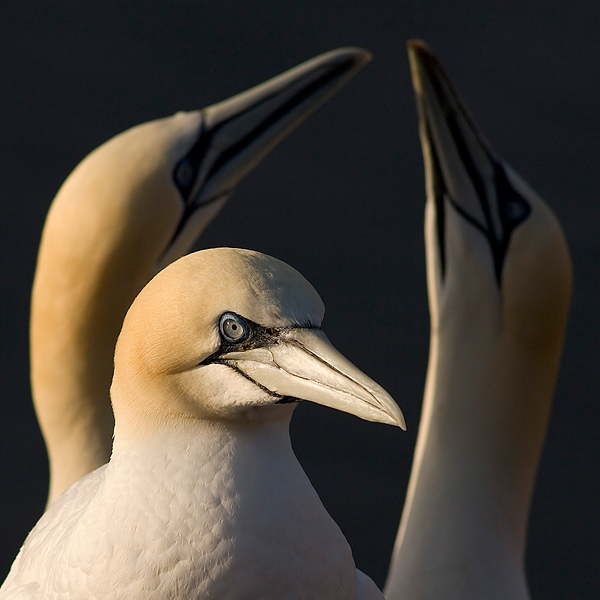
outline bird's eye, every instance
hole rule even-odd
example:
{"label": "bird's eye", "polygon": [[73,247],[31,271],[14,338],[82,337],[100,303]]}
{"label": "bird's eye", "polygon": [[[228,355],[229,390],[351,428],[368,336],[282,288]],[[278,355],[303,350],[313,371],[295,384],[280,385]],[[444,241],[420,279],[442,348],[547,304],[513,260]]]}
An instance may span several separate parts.
{"label": "bird's eye", "polygon": [[174,179],[177,185],[182,188],[187,188],[191,186],[193,182],[195,175],[195,170],[194,166],[189,158],[183,158],[177,165],[174,172]]}
{"label": "bird's eye", "polygon": [[503,204],[503,211],[505,216],[508,220],[517,222],[523,220],[527,216],[529,212],[529,208],[525,202],[520,199],[513,199]]}
{"label": "bird's eye", "polygon": [[220,320],[220,333],[227,342],[232,343],[238,343],[243,341],[250,335],[250,328],[246,322],[239,316],[232,313],[224,313]]}

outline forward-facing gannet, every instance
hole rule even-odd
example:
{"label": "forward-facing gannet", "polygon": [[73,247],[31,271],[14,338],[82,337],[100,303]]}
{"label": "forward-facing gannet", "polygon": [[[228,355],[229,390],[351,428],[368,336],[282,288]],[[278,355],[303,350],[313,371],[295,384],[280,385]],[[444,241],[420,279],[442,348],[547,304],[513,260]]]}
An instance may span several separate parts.
{"label": "forward-facing gannet", "polygon": [[476,127],[438,61],[422,42],[409,42],[409,56],[417,102],[427,184],[426,227],[427,275],[431,317],[431,347],[424,401],[412,473],[385,593],[387,600],[523,600],[529,597],[524,570],[526,527],[536,471],[545,434],[560,359],[571,292],[571,265],[567,245],[559,222],[547,205],[507,164],[497,157]]}
{"label": "forward-facing gannet", "polygon": [[311,112],[335,92],[371,57],[361,49],[346,48],[328,52],[233,98],[196,112],[182,113],[134,127],[105,143],[84,159],[63,184],[50,210],[42,237],[32,299],[31,328],[32,387],[36,410],[49,453],[51,479],[50,502],[84,475],[109,461],[114,423],[108,395],[115,343],[125,314],[135,296],[157,271],[187,252],[197,237],[222,207],[240,180],[282,139]]}
{"label": "forward-facing gannet", "polygon": [[402,413],[389,395],[332,348],[320,327],[324,309],[316,290],[296,271],[281,261],[256,252],[224,248],[201,251],[180,259],[159,273],[141,292],[127,313],[116,347],[114,376],[111,391],[115,420],[115,437],[111,462],[80,480],[50,506],[26,541],[0,593],[0,599],[95,598],[261,600],[268,598],[379,599],[383,597],[369,578],[356,571],[348,543],[323,506],[291,450],[288,426],[297,399],[309,400],[372,420],[405,427]]}

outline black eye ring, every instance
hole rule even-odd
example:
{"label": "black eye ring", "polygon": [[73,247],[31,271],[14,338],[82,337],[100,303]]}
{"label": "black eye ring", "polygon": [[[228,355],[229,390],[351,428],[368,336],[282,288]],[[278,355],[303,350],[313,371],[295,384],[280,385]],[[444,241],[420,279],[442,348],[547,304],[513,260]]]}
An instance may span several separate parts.
{"label": "black eye ring", "polygon": [[185,157],[177,163],[173,172],[173,181],[179,189],[184,199],[187,200],[197,176],[197,167],[190,158]]}
{"label": "black eye ring", "polygon": [[222,315],[219,322],[219,328],[221,335],[227,343],[239,343],[245,341],[249,336],[251,332],[250,326],[246,322],[246,321],[234,313],[227,312]]}

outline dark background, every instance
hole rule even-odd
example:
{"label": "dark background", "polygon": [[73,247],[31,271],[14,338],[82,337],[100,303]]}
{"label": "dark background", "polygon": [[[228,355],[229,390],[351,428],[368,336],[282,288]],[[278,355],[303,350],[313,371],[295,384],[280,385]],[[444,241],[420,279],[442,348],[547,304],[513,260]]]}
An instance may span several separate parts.
{"label": "dark background", "polygon": [[585,598],[600,590],[599,415],[598,307],[599,290],[597,228],[599,220],[599,10],[596,2],[440,1],[403,2],[313,1],[49,2],[4,0],[0,9],[1,152],[0,157],[0,291],[2,390],[0,409],[0,574],[3,578],[21,542],[44,508],[47,481],[45,452],[30,403],[27,341],[29,298],[38,242],[47,208],[62,181],[83,156],[111,136],[135,124],[186,109],[199,108],[228,97],[328,49],[345,45],[360,45],[374,52],[374,61],[250,174],[200,242],[201,246],[231,245],[264,251],[294,265],[317,287],[327,306],[325,329],[336,346],[395,396],[407,416],[408,433],[311,406],[301,406],[293,423],[294,446],[316,489],[353,546],[357,565],[382,585],[401,512],[417,430],[428,349],[428,324],[422,232],[424,197],[423,172],[405,46],[407,38],[422,37],[436,50],[490,142],[547,200],[564,224],[575,266],[575,288],[564,360],[532,509],[527,564],[534,597]]}

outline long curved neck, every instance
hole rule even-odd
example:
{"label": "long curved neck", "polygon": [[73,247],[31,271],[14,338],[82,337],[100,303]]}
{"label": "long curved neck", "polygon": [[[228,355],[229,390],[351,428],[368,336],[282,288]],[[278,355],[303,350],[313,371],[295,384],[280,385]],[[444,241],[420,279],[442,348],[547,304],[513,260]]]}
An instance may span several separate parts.
{"label": "long curved neck", "polygon": [[109,396],[115,344],[125,315],[133,299],[152,276],[153,267],[175,229],[180,209],[174,200],[150,202],[155,197],[142,187],[131,192],[115,177],[106,184],[105,170],[95,168],[95,162],[87,158],[69,177],[57,195],[50,210],[42,236],[32,296],[30,341],[31,345],[31,376],[34,404],[49,454],[50,468],[50,501],[87,473],[107,462],[110,456],[114,423]]}
{"label": "long curved neck", "polygon": [[408,492],[386,588],[386,599],[431,598],[503,598],[526,599],[528,595],[524,572],[524,556],[527,521],[537,467],[546,431],[552,394],[558,369],[559,354],[536,358],[525,352],[503,331],[500,323],[493,339],[470,332],[468,328],[433,332],[423,409]]}
{"label": "long curved neck", "polygon": [[78,263],[75,258],[59,256],[48,250],[43,239],[33,291],[31,323],[31,360],[33,396],[38,418],[48,449],[51,475],[49,497],[50,501],[83,476],[107,462],[110,456],[114,423],[109,396],[109,390],[112,377],[114,348],[124,316],[135,295],[147,281],[110,272],[91,260],[86,263],[84,249]]}

